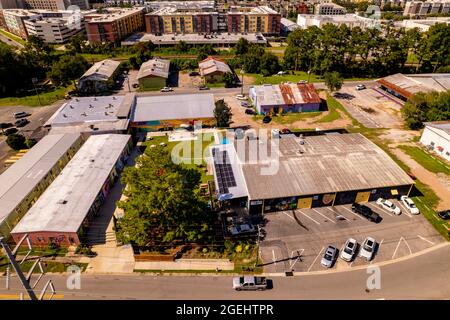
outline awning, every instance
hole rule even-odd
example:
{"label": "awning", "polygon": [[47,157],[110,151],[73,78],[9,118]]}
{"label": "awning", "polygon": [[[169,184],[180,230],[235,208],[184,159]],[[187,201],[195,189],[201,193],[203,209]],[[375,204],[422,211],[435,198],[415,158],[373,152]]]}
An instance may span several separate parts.
{"label": "awning", "polygon": [[396,189],[391,189],[391,194],[394,195],[398,195],[398,190]]}

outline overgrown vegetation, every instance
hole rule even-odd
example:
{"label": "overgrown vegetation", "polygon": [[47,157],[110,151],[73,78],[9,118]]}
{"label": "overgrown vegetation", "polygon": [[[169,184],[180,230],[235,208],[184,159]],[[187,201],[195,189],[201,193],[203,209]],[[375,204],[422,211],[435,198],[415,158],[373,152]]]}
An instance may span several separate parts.
{"label": "overgrown vegetation", "polygon": [[406,152],[406,153],[427,170],[436,173],[440,173],[440,172],[445,174],[450,175],[450,167],[430,154],[426,152],[422,149],[418,147],[403,145],[399,146],[399,148]]}

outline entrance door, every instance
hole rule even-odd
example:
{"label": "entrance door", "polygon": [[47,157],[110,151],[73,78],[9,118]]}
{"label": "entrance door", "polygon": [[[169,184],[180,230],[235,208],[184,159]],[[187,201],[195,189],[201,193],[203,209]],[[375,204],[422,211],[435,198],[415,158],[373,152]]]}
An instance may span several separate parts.
{"label": "entrance door", "polygon": [[360,202],[368,202],[371,192],[369,191],[367,192],[358,192],[356,197],[355,202],[359,203]]}
{"label": "entrance door", "polygon": [[299,200],[298,198],[297,209],[307,208],[311,208],[312,204],[312,198],[300,198]]}

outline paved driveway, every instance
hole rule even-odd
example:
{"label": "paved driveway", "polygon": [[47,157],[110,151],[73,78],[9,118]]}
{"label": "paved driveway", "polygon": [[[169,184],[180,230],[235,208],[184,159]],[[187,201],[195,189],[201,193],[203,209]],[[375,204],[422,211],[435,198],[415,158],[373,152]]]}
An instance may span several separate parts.
{"label": "paved driveway", "polygon": [[[308,271],[319,271],[325,269],[319,264],[326,246],[331,244],[341,249],[347,239],[351,237],[357,240],[360,246],[367,236],[374,237],[378,244],[377,254],[371,263],[390,260],[409,255],[433,246],[445,240],[436,232],[425,218],[421,215],[414,216],[409,214],[401,204],[394,200],[401,207],[403,212],[400,216],[396,216],[380,208],[373,203],[366,204],[382,216],[382,220],[379,224],[370,222],[357,214],[352,212],[349,205],[286,211],[266,214],[267,223],[264,228],[267,234],[260,246],[260,254],[263,261],[265,272]],[[342,269],[369,264],[359,257],[349,264],[339,259],[333,268]]]}

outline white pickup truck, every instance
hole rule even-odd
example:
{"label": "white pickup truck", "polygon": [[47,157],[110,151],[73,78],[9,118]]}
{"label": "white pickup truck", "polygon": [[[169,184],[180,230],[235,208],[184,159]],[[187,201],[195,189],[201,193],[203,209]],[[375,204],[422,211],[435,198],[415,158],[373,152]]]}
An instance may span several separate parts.
{"label": "white pickup truck", "polygon": [[267,289],[267,281],[265,277],[246,276],[243,276],[239,277],[234,277],[233,280],[233,287],[236,291],[247,290],[257,290],[261,291]]}

